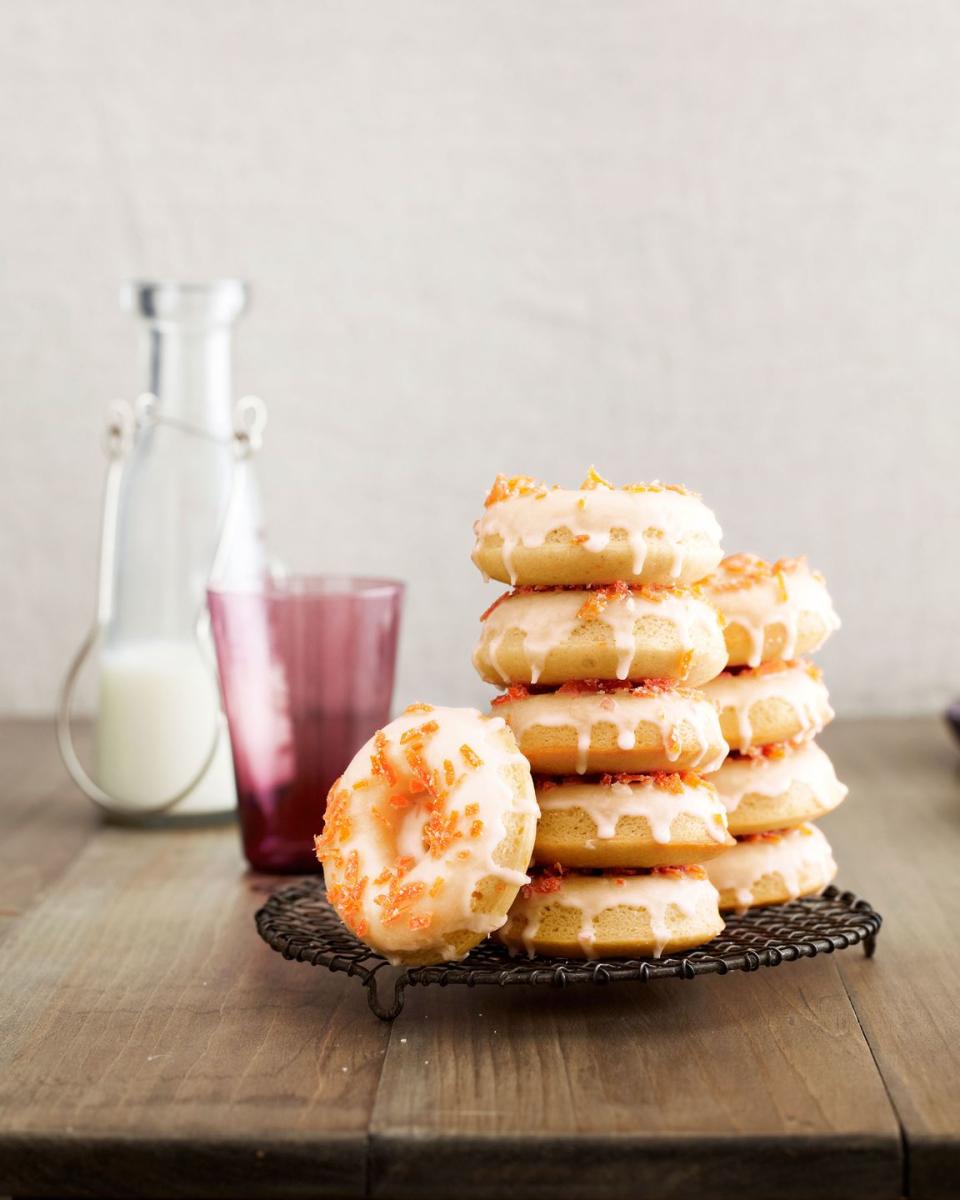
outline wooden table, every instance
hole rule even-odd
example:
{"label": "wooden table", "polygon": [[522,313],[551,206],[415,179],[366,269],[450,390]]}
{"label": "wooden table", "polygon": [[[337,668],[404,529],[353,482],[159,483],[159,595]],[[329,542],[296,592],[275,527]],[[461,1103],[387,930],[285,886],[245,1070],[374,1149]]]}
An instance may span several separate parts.
{"label": "wooden table", "polygon": [[873,961],[856,949],[749,975],[571,990],[413,989],[393,1026],[375,1020],[356,981],[285,961],[256,939],[252,914],[276,881],[246,874],[234,829],[143,832],[102,825],[65,780],[46,724],[0,724],[0,1196],[333,1196],[510,1198],[689,1197],[945,1198],[960,1195],[960,761],[938,721],[837,722],[823,738],[853,794],[824,824],[841,864],[840,882],[872,901],[886,918]]}

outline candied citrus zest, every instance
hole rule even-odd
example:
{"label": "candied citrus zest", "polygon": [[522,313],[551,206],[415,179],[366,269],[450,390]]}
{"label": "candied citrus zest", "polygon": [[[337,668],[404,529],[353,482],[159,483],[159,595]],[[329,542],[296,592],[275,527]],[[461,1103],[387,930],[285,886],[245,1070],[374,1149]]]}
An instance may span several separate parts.
{"label": "candied citrus zest", "polygon": [[388,741],[382,730],[374,734],[374,743],[375,749],[371,757],[373,775],[382,777],[392,786],[397,783],[397,773],[387,756]]}
{"label": "candied citrus zest", "polygon": [[678,664],[678,676],[682,679],[686,679],[690,672],[694,657],[694,649],[687,649],[681,655]]}
{"label": "candied citrus zest", "polygon": [[466,850],[462,850],[457,853],[457,858],[461,860],[466,860],[470,858],[470,851]]}
{"label": "candied citrus zest", "polygon": [[440,857],[450,848],[453,842],[463,836],[461,831],[456,828],[459,818],[457,813],[450,814],[445,817],[440,812],[433,812],[422,827],[422,837],[425,850],[433,857]]}
{"label": "candied citrus zest", "polygon": [[478,819],[472,822],[469,836],[474,839],[480,836],[484,827],[484,822]]}
{"label": "candied citrus zest", "polygon": [[456,780],[456,773],[454,765],[450,759],[444,759],[443,764],[445,782],[448,787],[452,787]]}
{"label": "candied citrus zest", "polygon": [[604,488],[612,491],[615,486],[603,477],[596,470],[592,464],[584,480],[581,484],[579,490],[584,491],[595,490],[599,488]]}
{"label": "candied citrus zest", "polygon": [[493,484],[484,502],[484,507],[489,507],[504,500],[526,496],[538,496],[545,495],[547,490],[542,483],[528,476],[519,476],[507,477],[501,473],[497,475]]}
{"label": "candied citrus zest", "polygon": [[476,817],[479,811],[479,803],[470,803],[464,809],[464,817],[470,819],[468,818]]}
{"label": "candied citrus zest", "polygon": [[368,777],[364,776],[353,783],[352,788],[354,790],[360,790],[368,788],[372,785],[372,780]]}
{"label": "candied citrus zest", "polygon": [[356,932],[359,932],[358,926],[363,924],[361,912],[362,908],[362,897],[368,881],[367,875],[360,878],[359,855],[357,850],[353,850],[347,857],[342,879],[328,886],[327,892],[329,900],[345,923]]}
{"label": "candied citrus zest", "polygon": [[611,601],[628,597],[631,593],[630,587],[623,581],[618,581],[612,584],[591,589],[589,596],[577,612],[578,619],[585,621],[597,619]]}
{"label": "candied citrus zest", "polygon": [[463,744],[460,748],[460,753],[467,765],[474,769],[482,768],[483,761],[468,744]]}
{"label": "candied citrus zest", "polygon": [[589,535],[585,534],[581,534],[575,536],[571,539],[573,544],[583,544],[589,541]]}
{"label": "candied citrus zest", "polygon": [[411,800],[411,796],[406,794],[396,793],[390,795],[388,803],[395,809],[403,809],[409,807]]}
{"label": "candied citrus zest", "polygon": [[429,895],[433,898],[437,897],[444,886],[445,882],[444,878],[441,876],[437,876],[434,880],[429,890]]}
{"label": "candied citrus zest", "polygon": [[404,714],[423,713],[434,712],[434,706],[428,703],[422,702],[416,702],[407,706],[404,710]]}
{"label": "candied citrus zest", "polygon": [[688,877],[696,879],[704,879],[708,878],[706,870],[702,866],[695,864],[680,866],[657,866],[653,868],[651,872],[653,875],[673,877]]}
{"label": "candied citrus zest", "polygon": [[411,930],[416,930],[428,928],[432,922],[433,918],[432,914],[428,913],[411,915],[408,920],[408,925]]}

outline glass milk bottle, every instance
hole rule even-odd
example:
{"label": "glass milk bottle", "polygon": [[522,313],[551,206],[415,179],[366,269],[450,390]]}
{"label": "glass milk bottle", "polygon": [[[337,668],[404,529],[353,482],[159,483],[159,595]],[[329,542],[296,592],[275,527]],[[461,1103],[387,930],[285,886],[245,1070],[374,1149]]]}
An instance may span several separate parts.
{"label": "glass milk bottle", "polygon": [[212,577],[232,587],[260,586],[266,572],[258,499],[249,460],[237,453],[232,382],[232,329],[246,302],[246,288],[236,280],[206,284],[134,283],[124,291],[125,304],[140,320],[148,394],[139,401],[132,443],[116,484],[113,523],[109,518],[109,482],[101,565],[101,593],[108,595],[96,648],[99,659],[99,695],[95,734],[94,788],[108,799],[85,791],[110,811],[132,818],[160,813],[174,818],[232,812],[237,804],[233,770],[206,621],[205,594]]}

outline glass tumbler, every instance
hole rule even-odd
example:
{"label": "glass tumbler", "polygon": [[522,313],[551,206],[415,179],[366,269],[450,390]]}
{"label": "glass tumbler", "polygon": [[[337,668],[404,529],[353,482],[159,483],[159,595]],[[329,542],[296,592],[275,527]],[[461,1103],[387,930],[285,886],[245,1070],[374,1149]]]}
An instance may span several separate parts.
{"label": "glass tumbler", "polygon": [[268,873],[319,871],[313,851],[313,836],[321,831],[327,792],[360,746],[389,719],[404,585],[390,580],[307,576],[274,581],[257,590],[210,589],[208,602],[233,755],[244,853],[252,868]]}

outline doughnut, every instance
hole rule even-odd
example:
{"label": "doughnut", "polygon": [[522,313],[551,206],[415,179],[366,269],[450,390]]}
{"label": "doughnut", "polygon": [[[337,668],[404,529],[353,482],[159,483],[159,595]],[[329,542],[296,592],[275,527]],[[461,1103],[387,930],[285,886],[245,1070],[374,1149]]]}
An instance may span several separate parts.
{"label": "doughnut", "polygon": [[484,614],[482,635],[474,654],[474,664],[484,680],[499,685],[506,683],[558,684],[571,680],[602,679],[617,680],[654,678],[681,680],[695,686],[716,676],[726,666],[726,650],[718,613],[694,590],[646,585],[632,586],[621,583],[590,588],[520,589],[505,594]]}
{"label": "doughnut", "polygon": [[476,543],[471,557],[485,577],[517,585],[544,585],[627,582],[631,583],[690,584],[710,575],[722,558],[720,525],[701,499],[681,486],[655,482],[615,488],[592,469],[578,491],[548,486],[528,477],[498,475],[486,499],[484,513],[475,524]]}
{"label": "doughnut", "polygon": [[711,778],[727,811],[730,832],[735,835],[759,833],[789,827],[816,819],[838,806],[847,795],[848,789],[838,780],[829,757],[814,741],[796,745],[784,744],[768,746],[748,756],[730,756]]}
{"label": "doughnut", "polygon": [[719,712],[721,729],[731,748],[742,753],[756,747],[798,739],[804,740],[818,733],[834,716],[820,670],[804,659],[791,662],[773,660],[755,668],[742,668],[725,672],[703,686],[703,691],[715,704]]}
{"label": "doughnut", "polygon": [[725,558],[705,584],[706,593],[726,620],[725,633],[729,665],[754,667],[774,659],[791,659],[816,651],[840,625],[822,575],[810,568],[805,557],[785,558],[771,564],[752,554],[737,554]]}
{"label": "doughnut", "polygon": [[514,902],[507,922],[496,935],[513,953],[590,959],[612,957],[658,957],[704,944],[720,933],[725,925],[719,913],[717,893],[701,866],[659,867],[648,872],[628,871],[601,873],[567,872],[536,872]]}
{"label": "doughnut", "polygon": [[612,868],[694,864],[718,854],[735,844],[727,832],[726,813],[713,785],[692,772],[660,773],[643,775],[607,775],[591,779],[541,779],[534,782],[541,813],[533,855],[535,861],[547,865],[561,863],[566,867]]}
{"label": "doughnut", "polygon": [[705,870],[720,893],[719,909],[743,911],[754,906],[785,903],[800,896],[821,892],[834,878],[837,869],[828,840],[815,825],[804,824],[794,829],[746,836],[737,840],[736,846],[707,864]]}
{"label": "doughnut", "polygon": [[316,855],[323,865],[328,898],[345,925],[393,964],[422,965],[460,958],[503,922],[520,886],[526,884],[538,813],[530,770],[503,719],[485,717],[473,709],[438,708],[418,703],[374,735],[359,751],[330,791],[322,835],[316,838]]}
{"label": "doughnut", "polygon": [[535,773],[550,775],[621,773],[692,770],[715,771],[728,753],[714,705],[700,692],[650,679],[636,686],[605,681],[568,682],[552,692],[532,693],[522,685],[514,685],[493,701],[498,714],[508,723]]}

